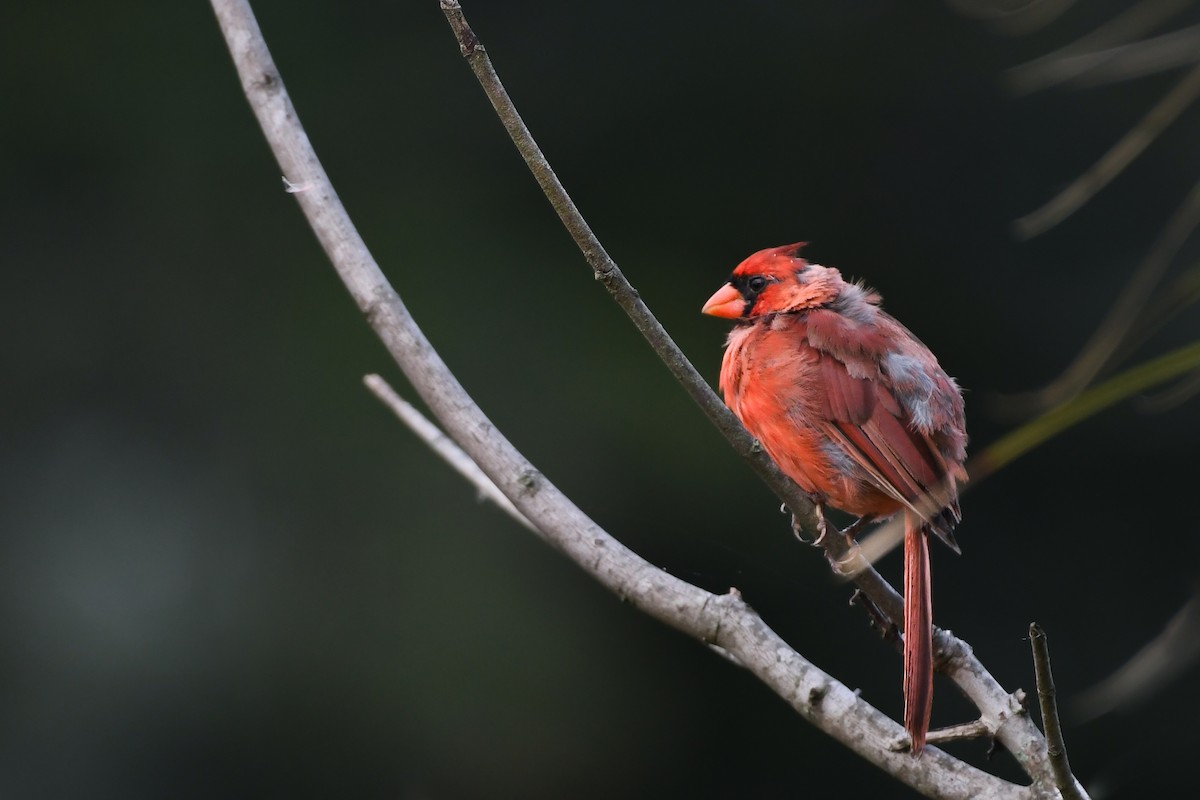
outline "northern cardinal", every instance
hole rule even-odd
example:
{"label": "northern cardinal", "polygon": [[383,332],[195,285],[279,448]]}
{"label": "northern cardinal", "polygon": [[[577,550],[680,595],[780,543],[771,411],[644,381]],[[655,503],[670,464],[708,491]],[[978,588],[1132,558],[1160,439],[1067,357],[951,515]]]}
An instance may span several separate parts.
{"label": "northern cardinal", "polygon": [[908,330],[879,307],[880,295],[858,283],[846,283],[837,269],[809,263],[797,255],[804,242],[758,251],[739,264],[728,281],[704,305],[702,313],[737,320],[728,338],[719,380],[726,403],[784,472],[818,502],[870,521],[904,513],[904,723],[914,756],[923,750],[929,725],[933,687],[931,586],[927,533],[934,533],[958,553],[953,531],[960,518],[956,481],[966,481],[964,408],[960,389],[939,365],[933,354]]}

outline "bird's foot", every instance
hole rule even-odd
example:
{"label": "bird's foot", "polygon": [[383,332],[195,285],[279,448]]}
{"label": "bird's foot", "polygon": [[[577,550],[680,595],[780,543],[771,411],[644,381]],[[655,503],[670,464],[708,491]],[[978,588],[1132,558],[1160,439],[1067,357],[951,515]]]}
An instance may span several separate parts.
{"label": "bird's foot", "polygon": [[[830,531],[831,527],[847,540],[847,544],[853,549],[856,544],[855,537],[864,527],[874,522],[877,518],[872,515],[865,515],[857,519],[845,528],[840,530],[829,524],[824,512],[824,504],[822,500],[813,497],[813,502],[817,526],[817,536],[811,540],[805,539],[803,525],[795,516],[792,521],[793,531],[797,539],[801,542],[815,546],[822,546]],[[783,505],[780,511],[787,511],[787,506]]]}

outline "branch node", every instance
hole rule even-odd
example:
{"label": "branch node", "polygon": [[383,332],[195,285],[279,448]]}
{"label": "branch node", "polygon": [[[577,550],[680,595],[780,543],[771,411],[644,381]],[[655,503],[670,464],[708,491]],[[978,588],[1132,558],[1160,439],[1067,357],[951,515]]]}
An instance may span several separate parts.
{"label": "branch node", "polygon": [[1013,705],[1010,708],[1011,713],[1015,715],[1028,715],[1027,695],[1023,689],[1018,688],[1010,695],[1010,699]]}
{"label": "branch node", "polygon": [[531,467],[521,471],[516,480],[522,488],[522,493],[528,496],[533,496],[539,491],[541,482],[541,475],[539,471]]}
{"label": "branch node", "polygon": [[381,326],[385,326],[398,299],[398,295],[390,287],[375,287],[369,299],[362,303],[361,308],[366,319],[373,329],[380,329]]}
{"label": "branch node", "polygon": [[485,50],[483,45],[468,27],[460,33],[459,37],[460,51],[464,57],[470,58],[477,52]]}
{"label": "branch node", "polygon": [[440,0],[440,7],[448,20],[459,44],[461,54],[468,59],[475,54],[484,50],[483,45],[467,23],[457,0]]}
{"label": "branch node", "polygon": [[255,87],[266,92],[272,92],[276,91],[282,86],[282,82],[278,72],[270,70],[263,70],[255,83]]}
{"label": "branch node", "polygon": [[867,613],[869,627],[878,632],[885,641],[896,643],[899,641],[899,631],[896,625],[871,599],[867,594],[857,587],[850,597],[848,602],[849,606],[861,606]]}

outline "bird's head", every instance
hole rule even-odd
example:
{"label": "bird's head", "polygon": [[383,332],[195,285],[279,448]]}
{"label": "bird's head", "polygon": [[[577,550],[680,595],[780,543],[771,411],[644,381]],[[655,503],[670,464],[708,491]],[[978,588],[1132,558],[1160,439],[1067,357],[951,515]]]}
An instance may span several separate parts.
{"label": "bird's head", "polygon": [[761,250],[748,257],[735,268],[728,282],[709,298],[701,311],[706,314],[731,319],[747,319],[766,314],[821,307],[835,300],[846,285],[838,270],[810,263],[797,255],[806,242]]}

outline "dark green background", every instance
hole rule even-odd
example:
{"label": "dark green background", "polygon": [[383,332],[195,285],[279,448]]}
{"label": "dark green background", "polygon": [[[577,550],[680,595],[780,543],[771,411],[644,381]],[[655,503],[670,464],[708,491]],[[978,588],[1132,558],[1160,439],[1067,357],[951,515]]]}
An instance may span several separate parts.
{"label": "dark green background", "polygon": [[[380,371],[410,393],[343,290],[303,222],[249,112],[207,3],[9,3],[0,14],[0,245],[3,378],[0,471],[0,792],[5,798],[298,797],[497,798],[907,796],[906,791],[813,729],[746,673],[617,601],[557,554],[484,504],[360,386],[363,373]],[[1088,337],[1161,226],[1200,174],[1200,109],[1192,108],[1095,202],[1047,236],[1020,244],[1008,228],[1093,163],[1178,77],[1174,72],[1105,87],[1013,98],[1001,90],[1001,71],[1079,37],[1126,4],[1086,2],[1034,36],[1008,37],[937,2],[477,3],[465,8],[546,153],[601,239],[701,372],[715,381],[726,325],[697,311],[740,258],[759,248],[807,238],[809,257],[868,280],[966,388],[974,450],[1010,427],[987,411],[997,393],[1033,388],[1058,374]],[[435,345],[496,424],[558,485],[617,537],[666,570],[714,591],[734,586],[800,651],[891,714],[900,711],[900,660],[870,632],[815,551],[794,542],[774,500],[674,384],[598,285],[529,177],[462,59],[435,2],[273,2],[254,6],[308,132],[365,239]],[[1033,690],[1026,625],[1036,619],[1049,631],[1059,688],[1068,699],[1124,663],[1191,595],[1196,577],[1196,403],[1150,417],[1127,405],[1082,424],[967,494],[961,558],[935,552],[936,620],[967,639],[1005,687]],[[1107,797],[1137,797],[1192,781],[1198,695],[1194,668],[1131,713],[1065,727],[1076,772]],[[1164,329],[1138,359],[1200,337],[1193,313]],[[971,712],[950,684],[939,683],[934,725],[961,722]],[[984,743],[955,748],[980,760]]]}

